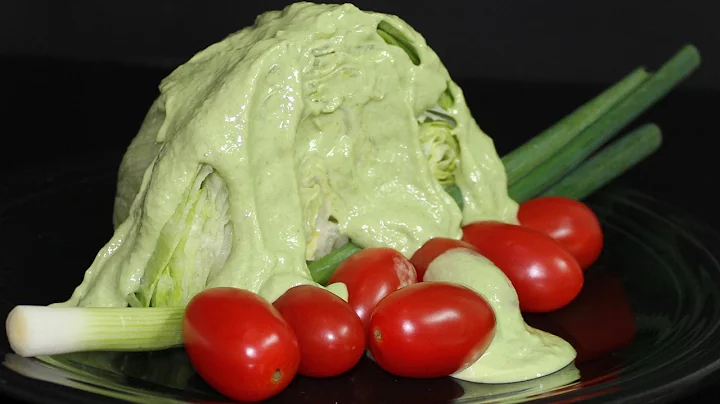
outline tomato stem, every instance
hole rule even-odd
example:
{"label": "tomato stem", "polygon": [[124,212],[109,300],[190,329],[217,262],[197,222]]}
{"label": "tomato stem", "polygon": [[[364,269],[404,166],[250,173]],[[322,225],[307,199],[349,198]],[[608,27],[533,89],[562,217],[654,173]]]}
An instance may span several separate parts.
{"label": "tomato stem", "polygon": [[279,368],[273,373],[272,382],[274,384],[275,384],[279,383],[282,379],[283,374],[281,370]]}

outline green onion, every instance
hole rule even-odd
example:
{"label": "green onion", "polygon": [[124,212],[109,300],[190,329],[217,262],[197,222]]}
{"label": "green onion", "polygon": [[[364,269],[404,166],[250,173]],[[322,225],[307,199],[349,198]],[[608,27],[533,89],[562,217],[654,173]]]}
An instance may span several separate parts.
{"label": "green onion", "polygon": [[439,98],[438,103],[439,107],[447,111],[451,109],[454,105],[455,104],[455,100],[449,86],[448,86],[444,92],[443,90],[443,92]]}
{"label": "green onion", "polygon": [[564,196],[578,200],[582,200],[619,176],[657,150],[662,142],[662,135],[659,127],[653,124],[643,126],[615,141],[582,164],[576,169],[546,191],[542,195]]}
{"label": "green onion", "polygon": [[326,285],[329,280],[336,269],[340,264],[352,255],[363,249],[350,241],[348,243],[334,250],[327,255],[315,261],[310,262],[308,265],[310,272],[314,281],[322,285]]}
{"label": "green onion", "polygon": [[377,32],[386,43],[397,46],[404,50],[414,65],[420,65],[421,61],[418,53],[408,39],[393,25],[385,21],[381,21],[377,27]]}
{"label": "green onion", "polygon": [[[651,154],[661,145],[661,134],[659,128],[652,124],[641,127],[588,158],[641,113],[652,105],[692,72],[700,64],[700,56],[696,48],[689,44],[647,79],[645,70],[638,69],[614,86],[578,109],[558,123],[503,158],[508,170],[509,194],[518,202],[537,195],[562,195],[578,199],[584,198]],[[9,314],[6,321],[6,333],[11,347],[16,354],[26,357],[90,351],[142,351],[172,348],[182,344],[182,320],[185,308],[97,308],[29,306],[17,306]],[[324,257],[308,264],[313,279],[320,284],[326,284],[340,263],[360,250],[359,246],[349,243]],[[403,47],[413,62],[420,63],[413,47],[407,48],[401,33],[386,22],[378,25],[378,33],[390,43]],[[462,194],[457,186],[450,186],[445,189],[462,208]]]}
{"label": "green onion", "polygon": [[452,197],[461,210],[463,209],[464,203],[462,192],[460,189],[457,185],[453,184],[454,185],[449,185],[445,187],[445,191]]}
{"label": "green onion", "polygon": [[505,166],[509,185],[513,184],[530,173],[533,169],[553,155],[590,125],[596,121],[646,80],[649,75],[643,68],[638,68],[620,81],[574,111],[544,131],[501,158]]}
{"label": "green onion", "polygon": [[159,350],[182,345],[181,327],[184,308],[96,308],[29,306],[16,306],[9,314],[6,321],[6,333],[11,347],[16,354],[25,357],[49,355],[74,352],[95,351],[136,351]]}
{"label": "green onion", "polygon": [[427,110],[426,113],[432,121],[438,121],[446,123],[451,128],[456,128],[457,124],[456,120],[452,117],[448,115],[438,111],[432,110]]}
{"label": "green onion", "polygon": [[667,62],[661,68],[629,95],[567,144],[562,150],[535,168],[527,175],[509,187],[509,195],[517,201],[521,202],[536,196],[540,192],[555,183],[582,162],[639,115],[665,95],[674,87],[696,69],[700,62],[700,57],[696,48],[688,44]]}

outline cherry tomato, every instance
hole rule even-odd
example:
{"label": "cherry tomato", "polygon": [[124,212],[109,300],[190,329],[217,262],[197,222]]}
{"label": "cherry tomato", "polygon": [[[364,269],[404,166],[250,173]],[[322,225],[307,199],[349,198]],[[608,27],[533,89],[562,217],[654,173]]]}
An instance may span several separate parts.
{"label": "cherry tomato", "polygon": [[348,287],[348,302],[362,321],[364,326],[367,327],[371,314],[378,302],[386,296],[398,289],[415,283],[417,278],[416,271],[407,258],[394,249],[382,247],[374,247],[364,249],[356,253],[341,263],[331,277],[328,283],[342,282]]}
{"label": "cherry tomato", "polygon": [[472,245],[464,241],[448,238],[439,237],[437,238],[433,238],[424,243],[423,246],[414,253],[410,260],[415,268],[417,275],[417,280],[422,281],[429,265],[436,258],[440,255],[449,250],[457,248],[465,248],[474,251],[478,250]]}
{"label": "cherry tomato", "polygon": [[603,234],[600,222],[594,212],[584,203],[569,198],[557,196],[548,196],[529,200],[521,204],[518,213],[518,219],[521,225],[532,228],[548,235],[560,242],[577,260],[582,268],[586,269],[598,259],[603,247]]}
{"label": "cherry tomato", "polygon": [[517,291],[521,310],[527,312],[547,312],[556,310],[570,303],[578,294],[582,288],[584,280],[583,272],[577,261],[559,242],[544,234],[527,227],[492,221],[470,223],[463,228],[463,239],[476,247],[481,253],[505,273]]}
{"label": "cherry tomato", "polygon": [[282,391],[294,379],[300,360],[300,351],[296,337],[292,329],[271,304],[258,295],[246,290],[225,287],[208,289],[199,293],[190,301],[185,310],[182,327],[182,337],[188,355],[196,371],[210,385],[221,393],[235,400],[253,402],[264,400]]}
{"label": "cherry tomato", "polygon": [[272,304],[294,330],[300,347],[301,357],[298,373],[305,376],[316,377],[331,377],[344,373],[357,364],[365,351],[365,330],[362,322],[348,303],[327,290],[311,285],[301,285],[290,289]]}
{"label": "cherry tomato", "polygon": [[417,378],[431,378],[447,376],[465,368],[475,362],[484,352],[493,338],[496,320],[492,308],[481,295],[464,286],[441,281],[429,281],[415,284],[396,291],[380,301],[373,313],[368,331],[369,335],[369,347],[375,361],[385,370],[398,376]]}

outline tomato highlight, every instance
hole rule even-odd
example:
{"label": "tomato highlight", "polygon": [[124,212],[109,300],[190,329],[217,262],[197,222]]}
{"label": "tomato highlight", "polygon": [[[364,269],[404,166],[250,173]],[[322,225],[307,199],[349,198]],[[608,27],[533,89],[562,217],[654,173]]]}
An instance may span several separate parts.
{"label": "tomato highlight", "polygon": [[525,312],[548,312],[556,310],[569,304],[579,293],[582,288],[584,280],[583,271],[575,258],[559,242],[540,232],[526,227],[493,221],[471,223],[463,227],[463,239],[476,247],[480,253],[494,263],[510,280],[518,295],[521,310]]}
{"label": "tomato highlight", "polygon": [[272,304],[293,329],[297,337],[301,356],[298,373],[305,376],[320,378],[336,376],[346,372],[357,364],[365,352],[365,334],[362,322],[348,303],[327,290],[311,285],[300,285],[290,289]]}
{"label": "tomato highlight", "polygon": [[193,366],[200,376],[211,386],[221,393],[235,400],[250,402],[262,401],[279,393],[293,380],[300,362],[300,351],[294,331],[271,304],[258,295],[246,290],[226,287],[206,289],[197,294],[188,304],[185,310],[182,327],[182,335],[185,348]]}
{"label": "tomato highlight", "polygon": [[423,246],[414,253],[410,260],[415,268],[417,275],[417,280],[422,281],[429,265],[430,265],[432,261],[440,255],[449,250],[457,248],[464,248],[478,252],[477,248],[471,244],[461,240],[452,239],[450,238],[439,237],[437,238],[433,238],[424,243]]}
{"label": "tomato highlight", "polygon": [[583,270],[585,270],[595,263],[601,254],[604,242],[602,227],[595,213],[585,204],[570,198],[558,196],[547,196],[533,199],[520,204],[518,212],[518,219],[521,225],[537,230],[555,239],[575,257]]}
{"label": "tomato highlight", "polygon": [[378,247],[364,249],[348,258],[340,264],[330,279],[329,284],[341,282],[347,286],[348,292],[348,302],[367,328],[370,317],[378,302],[391,293],[399,289],[415,283],[417,279],[417,275],[415,269],[408,259],[399,252],[390,248]]}
{"label": "tomato highlight", "polygon": [[368,331],[369,347],[375,361],[385,370],[397,376],[416,378],[433,378],[447,376],[463,369],[475,362],[484,352],[493,339],[496,321],[494,313],[488,302],[479,294],[464,286],[445,282],[432,281],[414,284],[396,291],[380,301],[372,315]]}

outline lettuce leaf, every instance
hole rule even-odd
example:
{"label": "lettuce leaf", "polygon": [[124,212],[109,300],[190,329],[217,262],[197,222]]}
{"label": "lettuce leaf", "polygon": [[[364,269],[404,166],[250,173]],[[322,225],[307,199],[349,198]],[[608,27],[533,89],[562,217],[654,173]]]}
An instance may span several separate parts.
{"label": "lettuce leaf", "polygon": [[192,186],[188,191],[185,204],[179,207],[163,228],[158,243],[148,264],[139,289],[135,294],[138,304],[142,306],[165,307],[184,306],[197,293],[205,288],[208,277],[223,266],[232,246],[232,229],[229,212],[228,190],[222,178],[208,165],[202,165]]}
{"label": "lettuce leaf", "polygon": [[452,131],[451,124],[444,121],[427,121],[419,123],[419,134],[424,154],[428,158],[433,175],[442,185],[451,185],[455,183],[455,178],[454,173],[456,168],[460,153],[459,145]]}

